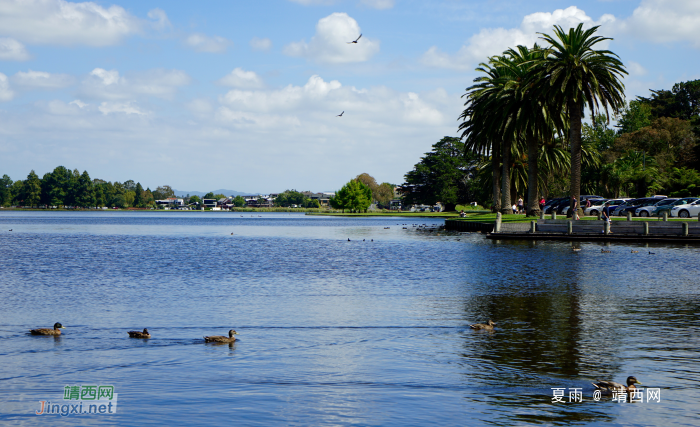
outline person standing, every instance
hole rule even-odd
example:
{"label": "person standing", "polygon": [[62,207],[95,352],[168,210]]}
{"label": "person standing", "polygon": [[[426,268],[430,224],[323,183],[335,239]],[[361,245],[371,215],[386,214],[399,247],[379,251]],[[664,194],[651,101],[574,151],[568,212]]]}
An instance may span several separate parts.
{"label": "person standing", "polygon": [[572,196],[571,201],[572,201],[571,208],[573,209],[572,214],[572,219],[574,220],[578,220],[580,219],[578,215],[578,202],[574,196]]}
{"label": "person standing", "polygon": [[523,201],[522,197],[519,197],[517,204],[518,212],[519,213],[523,213]]}
{"label": "person standing", "polygon": [[546,203],[544,197],[542,197],[539,202],[540,210],[543,210]]}
{"label": "person standing", "polygon": [[611,208],[610,207],[610,203],[606,201],[603,208],[601,218],[605,221],[607,221],[610,225],[612,224],[610,216],[610,212]]}

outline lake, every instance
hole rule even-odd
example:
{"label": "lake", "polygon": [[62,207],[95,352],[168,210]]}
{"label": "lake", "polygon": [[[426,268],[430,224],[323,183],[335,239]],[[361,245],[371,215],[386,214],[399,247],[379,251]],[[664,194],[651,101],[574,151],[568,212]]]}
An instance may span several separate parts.
{"label": "lake", "polygon": [[[567,425],[698,425],[700,406],[700,248],[686,245],[575,244],[583,250],[574,253],[569,242],[490,241],[481,234],[428,231],[412,225],[441,226],[441,219],[374,217],[349,218],[280,213],[178,212],[19,212],[0,209],[0,425],[237,425],[241,426],[302,425],[420,426]],[[643,383],[642,402],[617,402],[607,396],[594,401],[592,381],[603,379],[624,383],[631,374]],[[56,411],[87,410],[98,389],[103,403],[118,402],[113,412],[63,415],[47,412],[56,404]],[[29,328],[50,327],[57,321],[65,326],[62,337],[28,336]],[[240,334],[233,345],[204,344],[204,335],[226,335],[231,328]],[[471,330],[469,323],[497,322],[493,333]],[[150,340],[130,339],[126,332],[147,328],[152,335]],[[553,402],[554,393],[563,393],[562,402]]]}

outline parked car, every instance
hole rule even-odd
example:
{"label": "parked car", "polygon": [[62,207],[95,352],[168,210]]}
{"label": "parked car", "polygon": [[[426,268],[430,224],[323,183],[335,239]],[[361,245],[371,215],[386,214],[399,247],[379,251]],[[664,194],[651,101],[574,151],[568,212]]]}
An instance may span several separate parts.
{"label": "parked car", "polygon": [[[623,204],[627,201],[632,199],[626,198],[620,198],[614,199],[606,200],[610,203],[609,207],[611,212],[615,212],[614,211],[617,207]],[[603,211],[605,201],[603,204],[599,206],[591,207],[589,214],[592,216],[597,216],[599,212]]]}
{"label": "parked car", "polygon": [[[595,201],[603,200],[604,201],[605,199],[599,196],[593,195],[581,195],[580,198],[579,203],[579,207],[584,209],[584,215],[586,215],[585,211],[585,207],[587,203],[588,200]],[[570,208],[570,203],[565,206],[565,207],[561,209],[561,214],[563,215],[567,215],[568,211]]]}
{"label": "parked car", "polygon": [[629,200],[622,205],[618,206],[613,213],[613,215],[626,216],[627,211],[632,211],[633,215],[637,208],[645,206],[649,206],[654,204],[661,200],[665,199],[665,196],[653,196],[655,197],[633,199]]}
{"label": "parked car", "polygon": [[597,216],[598,212],[602,212],[603,206],[604,208],[604,203],[609,200],[605,199],[601,198],[602,199],[591,199],[591,206],[584,209],[584,215]]}
{"label": "parked car", "polygon": [[664,211],[670,212],[672,207],[692,203],[700,198],[694,197],[686,197],[684,198],[678,199],[673,203],[669,205],[662,205],[657,207],[651,212],[651,216],[662,216]]}
{"label": "parked car", "polygon": [[685,218],[698,217],[700,210],[700,199],[688,204],[673,206],[670,212],[670,217],[676,217]]}
{"label": "parked car", "polygon": [[659,201],[653,205],[645,206],[636,209],[634,213],[636,217],[649,217],[655,209],[662,206],[671,205],[679,199],[675,198],[667,198]]}
{"label": "parked car", "polygon": [[556,211],[558,215],[561,215],[563,210],[568,207],[570,206],[570,202],[571,198],[566,197],[561,199],[563,200],[559,202],[556,207]]}
{"label": "parked car", "polygon": [[555,209],[558,208],[559,204],[565,201],[569,199],[565,198],[554,198],[547,202],[544,209],[545,214],[547,214],[551,213],[553,208]]}

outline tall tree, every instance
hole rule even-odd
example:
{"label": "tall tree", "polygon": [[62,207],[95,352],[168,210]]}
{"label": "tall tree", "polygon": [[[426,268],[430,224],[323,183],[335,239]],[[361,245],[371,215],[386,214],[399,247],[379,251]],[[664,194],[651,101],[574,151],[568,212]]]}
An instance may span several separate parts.
{"label": "tall tree", "polygon": [[30,206],[38,206],[41,196],[41,181],[33,169],[30,174],[28,175],[24,185],[25,197],[25,205]]}
{"label": "tall tree", "polygon": [[354,178],[357,180],[368,186],[372,192],[372,198],[374,199],[376,198],[375,194],[377,190],[378,185],[376,179],[367,173],[363,173]]}
{"label": "tall tree", "polygon": [[[624,106],[624,86],[620,79],[628,73],[616,54],[608,50],[594,50],[596,44],[612,39],[594,35],[599,26],[583,31],[583,23],[566,32],[559,26],[554,26],[554,37],[543,33],[541,37],[551,45],[546,50],[541,74],[538,78],[557,109],[564,110],[569,120],[569,141],[571,152],[571,172],[570,193],[576,200],[580,200],[581,172],[581,129],[585,106],[594,116],[602,107],[609,121],[609,109],[616,113]],[[570,211],[573,215],[573,200]]]}
{"label": "tall tree", "polygon": [[510,212],[510,183],[511,147],[512,139],[504,137],[503,126],[506,120],[504,116],[501,101],[503,90],[513,76],[508,68],[498,65],[500,57],[490,57],[488,63],[482,63],[476,70],[484,74],[474,79],[475,85],[467,88],[465,109],[460,117],[463,121],[459,128],[463,131],[462,136],[465,140],[465,150],[473,153],[482,155],[487,153],[491,155],[493,179],[493,197],[494,209],[503,212]]}
{"label": "tall tree", "polygon": [[12,189],[13,181],[8,175],[4,174],[0,180],[0,206],[9,206],[12,201]]}
{"label": "tall tree", "polygon": [[405,176],[405,182],[401,187],[405,205],[422,204],[433,205],[440,202],[445,206],[445,210],[451,211],[455,209],[456,204],[469,202],[468,183],[473,177],[475,170],[478,156],[470,152],[465,155],[464,145],[459,138],[445,136],[432,147],[432,151],[424,155],[420,162],[415,165],[413,170],[409,171]]}
{"label": "tall tree", "polygon": [[563,127],[563,119],[561,114],[552,113],[557,110],[550,105],[549,99],[538,87],[538,75],[542,72],[544,52],[537,44],[532,48],[518,46],[514,49],[508,49],[498,60],[499,65],[508,69],[513,76],[505,86],[502,92],[500,104],[505,118],[503,126],[504,138],[511,137],[521,142],[525,142],[527,149],[527,197],[528,215],[535,216],[539,215],[538,183],[539,179],[538,164],[540,142],[544,140],[550,140],[554,138],[554,129]]}
{"label": "tall tree", "polygon": [[77,181],[76,190],[76,205],[84,208],[89,207],[95,206],[96,202],[95,198],[95,194],[92,181],[87,171],[84,171],[80,176]]}
{"label": "tall tree", "polygon": [[144,194],[144,190],[140,183],[140,182],[135,185],[134,191],[135,195],[134,200],[134,206],[140,208],[145,206]]}

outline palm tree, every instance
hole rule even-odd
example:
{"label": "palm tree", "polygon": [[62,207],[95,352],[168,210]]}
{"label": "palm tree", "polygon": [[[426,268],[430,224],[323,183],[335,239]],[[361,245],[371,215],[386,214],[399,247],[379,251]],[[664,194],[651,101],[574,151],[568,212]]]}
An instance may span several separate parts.
{"label": "palm tree", "polygon": [[499,180],[500,176],[499,171],[501,162],[500,149],[500,144],[495,143],[493,132],[489,132],[484,124],[493,122],[487,119],[487,115],[492,111],[489,106],[497,96],[494,83],[497,78],[496,71],[483,64],[478,70],[487,74],[487,76],[478,78],[473,81],[479,83],[468,88],[466,93],[462,97],[466,97],[465,108],[459,118],[463,120],[458,129],[463,132],[461,136],[465,142],[465,150],[482,155],[490,155],[492,176],[493,202],[493,211],[499,211],[501,207],[500,186]]}
{"label": "palm tree", "polygon": [[[571,181],[570,193],[576,200],[580,200],[581,154],[581,129],[584,110],[586,106],[593,115],[602,107],[609,121],[609,107],[614,112],[618,112],[624,105],[624,86],[620,80],[627,72],[616,54],[608,50],[593,50],[596,44],[612,39],[594,35],[599,26],[583,31],[583,23],[574,28],[570,28],[567,34],[560,26],[554,26],[555,37],[540,33],[551,46],[545,51],[539,80],[544,84],[543,88],[557,109],[565,111],[569,119],[569,141],[571,152]],[[573,213],[573,205],[569,212]]]}
{"label": "palm tree", "polygon": [[507,118],[504,114],[503,101],[503,91],[507,83],[513,79],[513,73],[498,63],[503,60],[498,57],[491,57],[488,64],[482,63],[476,70],[486,74],[475,79],[475,84],[467,89],[465,106],[467,107],[459,118],[466,120],[458,128],[463,131],[462,136],[465,140],[465,147],[472,149],[476,147],[488,147],[491,153],[492,162],[494,205],[498,207],[498,162],[502,163],[500,198],[500,210],[504,213],[510,213],[510,174],[512,135],[504,135],[504,124]]}
{"label": "palm tree", "polygon": [[536,44],[531,49],[521,45],[516,48],[507,50],[500,59],[499,65],[508,68],[514,76],[504,89],[502,99],[502,104],[506,110],[507,118],[504,131],[505,135],[516,135],[520,140],[525,142],[527,149],[527,183],[528,195],[527,199],[528,215],[539,216],[538,191],[538,162],[540,141],[553,139],[556,129],[564,127],[562,114],[551,114],[557,109],[552,109],[548,102],[549,98],[543,95],[537,86],[537,78],[541,73],[544,51]]}

